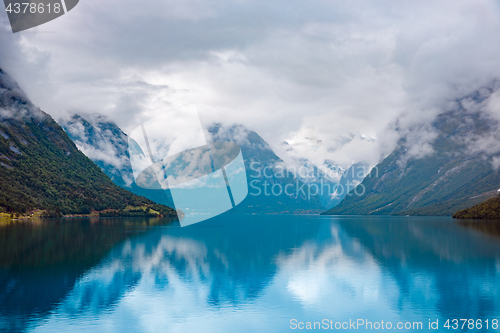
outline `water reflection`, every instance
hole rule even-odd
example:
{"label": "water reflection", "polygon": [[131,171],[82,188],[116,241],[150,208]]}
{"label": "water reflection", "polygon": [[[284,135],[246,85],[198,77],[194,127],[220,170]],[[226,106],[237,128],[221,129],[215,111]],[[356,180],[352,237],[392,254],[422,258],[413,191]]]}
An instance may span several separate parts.
{"label": "water reflection", "polygon": [[500,221],[496,220],[470,220],[464,219],[466,220],[458,220],[457,223],[462,226],[468,228],[479,231],[492,236],[500,237]]}
{"label": "water reflection", "polygon": [[386,271],[396,279],[400,292],[397,302],[398,310],[405,306],[426,310],[431,305],[437,315],[443,318],[495,318],[500,307],[500,252],[498,239],[470,231],[444,219],[439,223],[440,218],[416,218],[406,221],[397,218],[387,220],[382,224],[375,219],[371,221],[343,220],[342,226],[353,238],[359,240]]}
{"label": "water reflection", "polygon": [[[277,332],[290,330],[289,320],[320,321],[325,318],[341,321],[360,318],[376,321],[421,321],[426,325],[429,320],[452,318],[495,318],[500,309],[500,243],[497,239],[465,228],[446,218],[333,218],[298,216],[242,216],[226,215],[201,224],[181,229],[175,224],[147,229],[145,233],[138,234],[137,227],[104,228],[95,240],[80,248],[81,255],[68,253],[66,261],[50,257],[43,269],[29,266],[38,263],[29,259],[36,254],[20,255],[22,267],[15,267],[12,260],[2,271],[0,288],[0,321],[4,328],[32,331],[64,331],[77,328],[83,331],[201,332]],[[28,288],[27,275],[40,280],[37,290]],[[103,244],[109,244],[104,257],[94,261]],[[36,237],[26,231],[22,239]],[[27,272],[23,280],[20,271]]]}
{"label": "water reflection", "polygon": [[115,219],[111,218],[102,219],[96,218],[88,219],[49,219],[18,222],[18,221],[5,222],[0,227],[0,330],[11,331],[22,331],[31,317],[43,317],[65,298],[82,274],[100,262],[114,245],[133,235],[145,232],[152,226],[172,224],[174,219],[138,218]]}

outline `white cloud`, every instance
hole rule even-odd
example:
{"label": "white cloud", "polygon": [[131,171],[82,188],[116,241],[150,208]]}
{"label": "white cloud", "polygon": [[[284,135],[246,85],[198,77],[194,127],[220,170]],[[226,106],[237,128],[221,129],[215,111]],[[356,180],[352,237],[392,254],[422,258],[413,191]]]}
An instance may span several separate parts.
{"label": "white cloud", "polygon": [[[285,154],[280,143],[286,140],[305,142],[311,131],[323,143],[318,150],[305,145],[299,152],[319,166],[326,158],[346,167],[356,161],[373,165],[393,150],[401,134],[430,122],[438,113],[450,108],[455,100],[489,85],[500,76],[500,44],[497,39],[500,28],[500,5],[495,0],[427,1],[398,2],[390,1],[309,1],[177,1],[129,3],[116,0],[103,2],[83,1],[67,15],[30,31],[13,35],[5,32],[0,34],[0,66],[12,74],[35,103],[57,118],[67,112],[104,113],[127,132],[148,119],[181,106],[196,104],[203,122],[242,123],[262,136],[282,158]],[[422,156],[431,152],[428,140],[432,140],[432,133],[423,131],[413,156]],[[498,114],[498,101],[492,97],[488,108]],[[6,29],[6,15],[1,13],[0,26]]]}

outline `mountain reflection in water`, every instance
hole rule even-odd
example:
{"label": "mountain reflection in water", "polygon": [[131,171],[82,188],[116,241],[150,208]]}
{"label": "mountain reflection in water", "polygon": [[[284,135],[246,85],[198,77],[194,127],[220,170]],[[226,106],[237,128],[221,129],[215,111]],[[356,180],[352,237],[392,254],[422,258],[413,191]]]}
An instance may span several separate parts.
{"label": "mountain reflection in water", "polygon": [[319,321],[326,318],[338,321],[361,318],[376,321],[420,321],[427,325],[429,319],[466,318],[493,318],[500,313],[500,239],[460,225],[448,218],[286,216],[282,215],[249,216],[227,215],[181,229],[177,222],[130,219],[43,221],[38,224],[17,224],[0,227],[0,266],[0,328],[15,331],[68,331],[207,332],[278,332],[290,330],[290,320]]}

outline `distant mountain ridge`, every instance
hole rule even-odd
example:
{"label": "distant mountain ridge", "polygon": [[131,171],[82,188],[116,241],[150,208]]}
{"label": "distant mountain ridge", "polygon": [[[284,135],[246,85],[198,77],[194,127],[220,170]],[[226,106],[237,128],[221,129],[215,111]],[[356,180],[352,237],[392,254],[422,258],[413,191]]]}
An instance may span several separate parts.
{"label": "distant mountain ridge", "polygon": [[281,144],[287,159],[292,161],[291,168],[295,168],[301,172],[296,172],[296,176],[302,181],[313,186],[326,189],[320,193],[321,204],[326,210],[336,206],[342,201],[349,191],[361,182],[370,170],[369,166],[363,163],[355,163],[346,169],[342,168],[333,161],[325,159],[321,165],[316,165],[296,151],[296,147],[306,146],[315,151],[319,150],[323,142],[315,138],[313,134],[312,137],[305,137],[303,142],[291,144],[285,140]]}
{"label": "distant mountain ridge", "polygon": [[323,209],[320,195],[314,190],[309,191],[306,184],[293,173],[286,172],[284,162],[276,155],[267,142],[260,137],[256,132],[252,131],[241,125],[224,126],[220,124],[213,124],[208,131],[211,136],[209,140],[214,142],[227,141],[236,143],[240,146],[246,167],[249,193],[245,200],[232,210],[232,212],[259,213],[320,213]]}
{"label": "distant mountain ridge", "polygon": [[[338,206],[323,213],[329,215],[339,214],[412,215],[445,215],[450,216],[458,210],[472,206],[496,194],[500,186],[500,172],[495,166],[499,158],[500,148],[495,150],[479,149],[484,138],[495,138],[499,122],[482,112],[471,112],[459,107],[455,110],[438,115],[431,127],[438,134],[432,145],[433,153],[421,158],[407,157],[408,146],[405,138],[401,139],[396,149],[375,168],[360,184],[364,190],[363,195],[348,195]],[[480,97],[475,96],[474,103],[481,103]],[[497,141],[494,145],[499,146]]]}
{"label": "distant mountain ridge", "polygon": [[110,211],[121,212],[129,207],[147,206],[164,215],[175,216],[175,212],[169,207],[158,205],[151,201],[133,194],[115,185],[93,162],[80,152],[60,126],[47,114],[34,106],[12,78],[0,69],[0,213],[24,213],[39,210],[58,216],[62,214],[88,214],[94,211]]}
{"label": "distant mountain ridge", "polygon": [[[306,188],[304,183],[292,175],[276,176],[274,166],[283,164],[282,160],[273,152],[271,148],[257,133],[239,125],[225,127],[219,124],[215,124],[209,128],[207,140],[215,142],[225,141],[237,143],[241,148],[247,171],[247,177],[249,184],[249,193],[246,199],[236,207],[231,210],[232,213],[318,213],[324,210],[319,195],[313,193],[309,196],[307,191],[296,191],[297,187]],[[62,126],[78,147],[102,169],[117,185],[162,204],[173,205],[172,199],[168,190],[145,190],[135,184],[127,148],[129,138],[116,125],[102,116],[90,115],[75,115],[67,119],[59,120]],[[276,184],[283,189],[287,184],[291,184],[290,196],[283,193],[275,196],[271,191],[271,186]],[[261,172],[259,178],[257,169],[261,170],[266,167],[272,168],[271,177],[266,178]],[[266,180],[268,185],[266,194]]]}

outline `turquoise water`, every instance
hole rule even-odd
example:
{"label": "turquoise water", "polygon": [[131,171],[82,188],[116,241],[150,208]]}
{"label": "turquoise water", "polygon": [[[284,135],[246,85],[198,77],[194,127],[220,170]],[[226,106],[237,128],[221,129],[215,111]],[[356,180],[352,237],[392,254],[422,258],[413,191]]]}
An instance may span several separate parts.
{"label": "turquoise water", "polygon": [[[500,320],[500,231],[494,222],[459,223],[449,218],[382,217],[259,216],[223,215],[211,220],[183,228],[175,221],[152,219],[108,219],[50,220],[0,226],[0,330],[38,332],[280,332],[307,331],[308,321],[321,331],[361,331],[375,331],[377,324],[393,331],[494,331],[494,320]],[[462,321],[453,330],[453,319],[474,319],[473,329],[461,329]],[[400,325],[418,325],[409,329],[396,329]],[[436,325],[438,329],[429,330],[429,321]],[[360,323],[355,329],[348,321]],[[443,327],[449,318],[450,329]]]}

